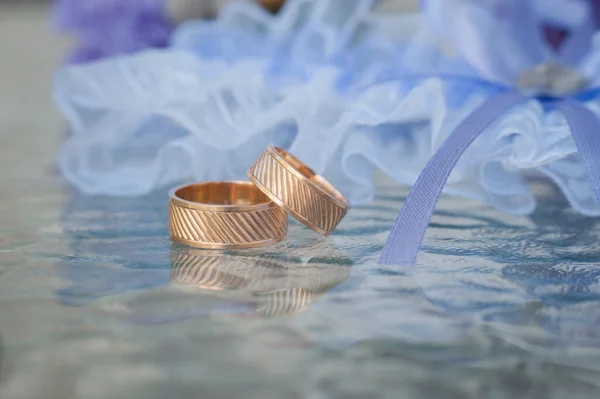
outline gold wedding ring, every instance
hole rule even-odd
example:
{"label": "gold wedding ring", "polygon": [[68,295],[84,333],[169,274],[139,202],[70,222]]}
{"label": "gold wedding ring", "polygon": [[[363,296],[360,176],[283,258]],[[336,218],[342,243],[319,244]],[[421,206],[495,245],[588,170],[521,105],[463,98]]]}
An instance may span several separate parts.
{"label": "gold wedding ring", "polygon": [[251,181],[267,196],[274,202],[290,213],[298,220],[308,227],[321,234],[327,236],[333,231],[345,215],[349,209],[349,204],[346,198],[326,180],[288,152],[280,148],[270,145],[250,168],[248,175]]}
{"label": "gold wedding ring", "polygon": [[169,226],[171,238],[176,242],[198,248],[217,249],[229,249],[252,248],[271,245],[283,239],[287,232],[287,213],[273,202],[250,182],[208,182],[177,187],[170,192],[169,217]]}

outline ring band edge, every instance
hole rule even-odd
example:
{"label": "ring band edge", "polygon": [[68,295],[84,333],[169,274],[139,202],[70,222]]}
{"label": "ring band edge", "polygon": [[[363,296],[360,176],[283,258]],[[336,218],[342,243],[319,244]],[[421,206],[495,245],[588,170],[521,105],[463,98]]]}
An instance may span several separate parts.
{"label": "ring band edge", "polygon": [[287,231],[280,236],[267,240],[251,242],[247,243],[229,244],[225,243],[209,243],[198,241],[193,241],[182,238],[177,236],[170,233],[170,238],[171,240],[180,244],[195,248],[204,249],[217,249],[226,250],[259,248],[264,247],[270,246],[277,243],[282,241],[287,235]]}

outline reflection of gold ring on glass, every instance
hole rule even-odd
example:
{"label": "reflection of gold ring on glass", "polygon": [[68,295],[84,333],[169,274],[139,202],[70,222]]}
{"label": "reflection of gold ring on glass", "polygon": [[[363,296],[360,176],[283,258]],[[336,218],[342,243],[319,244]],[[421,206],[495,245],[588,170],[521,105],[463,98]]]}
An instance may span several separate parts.
{"label": "reflection of gold ring on glass", "polygon": [[[277,258],[234,254],[225,254],[221,252],[190,249],[171,248],[171,281],[175,286],[188,287],[209,291],[214,295],[232,295],[235,291],[242,297],[251,299],[255,304],[255,310],[259,315],[270,317],[288,315],[306,308],[316,301],[322,294],[349,278],[351,269],[347,260],[337,253],[333,253],[320,259],[297,263],[300,259]],[[339,260],[341,264],[332,263],[332,259]]]}
{"label": "reflection of gold ring on glass", "polygon": [[326,180],[296,158],[284,150],[270,145],[250,168],[248,175],[251,181],[274,202],[279,205],[308,227],[323,235],[329,235],[337,226],[349,209],[349,204],[345,197]]}
{"label": "reflection of gold ring on glass", "polygon": [[254,248],[273,244],[283,239],[287,232],[287,214],[250,182],[210,182],[181,186],[170,191],[169,224],[171,238],[179,243],[199,248],[222,249]]}

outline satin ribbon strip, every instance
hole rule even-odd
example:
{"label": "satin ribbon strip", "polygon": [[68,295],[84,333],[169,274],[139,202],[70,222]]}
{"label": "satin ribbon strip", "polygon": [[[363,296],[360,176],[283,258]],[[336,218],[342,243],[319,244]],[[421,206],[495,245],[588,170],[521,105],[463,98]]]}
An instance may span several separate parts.
{"label": "satin ribbon strip", "polygon": [[589,183],[590,183],[596,201],[600,204],[600,120],[597,115],[591,111],[579,102],[569,99],[558,101],[556,107],[565,117],[578,150],[580,156],[585,167]]}
{"label": "satin ribbon strip", "polygon": [[481,105],[477,109],[461,122],[435,153],[424,169],[408,195],[392,229],[378,263],[387,265],[400,264],[414,264],[423,238],[436,205],[450,174],[463,153],[484,130],[507,110],[522,102],[526,101],[526,97],[515,91],[496,94]]}
{"label": "satin ribbon strip", "polygon": [[[429,161],[409,193],[390,233],[379,260],[379,264],[392,265],[414,265],[425,233],[444,187],[452,171],[464,152],[483,131],[512,107],[534,98],[525,96],[515,91],[507,91],[491,97],[460,123]],[[600,204],[600,119],[578,101],[570,99],[550,99],[553,105],[564,114],[586,169],[596,199]]]}

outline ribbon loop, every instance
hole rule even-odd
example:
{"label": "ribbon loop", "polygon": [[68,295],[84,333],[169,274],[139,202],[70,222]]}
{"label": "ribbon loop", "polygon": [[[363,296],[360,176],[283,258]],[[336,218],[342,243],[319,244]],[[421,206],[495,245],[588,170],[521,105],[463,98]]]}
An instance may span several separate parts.
{"label": "ribbon loop", "polygon": [[[515,91],[507,91],[491,97],[460,123],[431,158],[408,195],[392,229],[379,260],[379,264],[394,265],[414,265],[424,236],[439,198],[450,175],[463,153],[486,128],[512,107],[530,99]],[[554,105],[565,117],[583,163],[596,201],[600,204],[600,118],[579,101],[568,99],[555,101]]]}
{"label": "ribbon loop", "polygon": [[598,116],[579,102],[570,99],[566,100],[562,100],[556,103],[556,108],[562,112],[568,124],[585,168],[589,182],[591,186],[596,201],[600,204],[600,120]]}
{"label": "ribbon loop", "polygon": [[379,260],[379,264],[392,265],[412,265],[416,263],[417,254],[436,205],[451,172],[464,152],[479,135],[492,123],[505,112],[514,106],[529,99],[516,91],[510,91],[495,95],[482,104],[471,114],[461,122],[435,153],[424,169],[408,195],[392,229]]}

